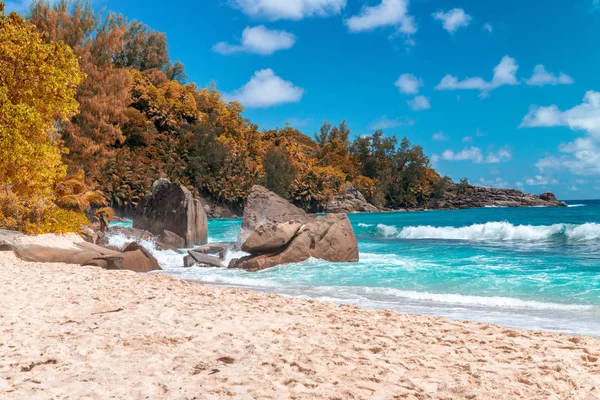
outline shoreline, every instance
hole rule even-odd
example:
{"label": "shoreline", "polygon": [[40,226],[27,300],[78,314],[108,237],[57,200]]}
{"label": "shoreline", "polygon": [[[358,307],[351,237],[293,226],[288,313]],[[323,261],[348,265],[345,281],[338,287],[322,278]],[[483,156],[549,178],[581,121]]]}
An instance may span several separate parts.
{"label": "shoreline", "polygon": [[[321,294],[324,299],[305,294],[293,294],[280,291],[285,287],[256,286],[227,282],[214,282],[190,278],[186,279],[178,276],[168,270],[157,272],[155,274],[165,274],[190,283],[203,285],[218,288],[238,289],[263,294],[280,296],[291,299],[300,299],[317,301],[329,303],[339,306],[352,306],[367,310],[386,310],[408,315],[420,316],[428,318],[441,318],[461,323],[483,323],[507,329],[512,329],[529,332],[543,332],[568,336],[596,338],[600,340],[600,331],[595,331],[592,326],[584,330],[580,327],[578,331],[568,331],[560,325],[552,327],[529,327],[512,322],[518,317],[523,318],[539,318],[549,312],[553,314],[552,320],[556,322],[557,314],[562,314],[562,318],[567,318],[566,314],[584,310],[578,310],[577,308],[586,306],[575,305],[569,310],[570,304],[548,303],[548,306],[565,306],[564,310],[546,309],[532,309],[512,308],[508,310],[501,307],[484,306],[447,303],[439,303],[415,299],[404,298],[402,302],[394,303],[389,302],[385,303],[381,300],[365,299],[372,302],[368,304],[354,304],[351,299],[333,299],[329,296]],[[512,315],[513,319],[495,322],[485,319],[490,312],[494,313],[497,319],[500,314]],[[464,313],[468,312],[471,316],[453,315],[450,311],[458,308],[462,309]],[[454,296],[454,294],[435,294],[427,293],[427,295],[438,296]],[[408,311],[409,308],[420,308],[422,311]],[[300,287],[292,287],[293,291]]]}
{"label": "shoreline", "polygon": [[600,340],[594,337],[562,335],[539,331],[524,331],[483,323],[465,322],[300,299],[243,290],[195,284],[164,274],[139,274],[60,264],[24,263],[10,253],[0,253],[0,285],[5,289],[0,295],[4,307],[0,314],[0,391],[6,399],[88,397],[203,399],[238,398],[370,398],[374,399],[405,398],[502,399],[506,398],[559,399],[600,398]]}

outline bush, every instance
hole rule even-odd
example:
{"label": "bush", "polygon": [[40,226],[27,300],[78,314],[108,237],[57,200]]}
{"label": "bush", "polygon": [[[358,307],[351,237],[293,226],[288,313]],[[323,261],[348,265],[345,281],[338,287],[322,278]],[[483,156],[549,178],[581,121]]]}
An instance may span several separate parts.
{"label": "bush", "polygon": [[87,226],[90,222],[83,212],[63,209],[53,206],[46,211],[38,223],[26,223],[22,230],[27,233],[32,234],[38,234],[57,233],[61,234],[75,232],[79,232],[82,226]]}

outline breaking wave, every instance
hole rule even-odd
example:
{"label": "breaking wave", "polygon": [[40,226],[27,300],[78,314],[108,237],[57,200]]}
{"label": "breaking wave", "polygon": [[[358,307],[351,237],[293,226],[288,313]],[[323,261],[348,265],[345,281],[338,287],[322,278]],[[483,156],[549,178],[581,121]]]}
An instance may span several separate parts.
{"label": "breaking wave", "polygon": [[463,227],[412,226],[401,228],[381,224],[377,226],[377,235],[387,237],[394,237],[402,239],[429,239],[452,240],[468,240],[472,241],[485,240],[508,241],[544,241],[562,238],[573,241],[587,241],[600,240],[600,224],[594,223],[588,223],[579,225],[571,224],[555,224],[546,226],[524,225],[516,225],[506,222],[490,222],[483,224],[475,224]]}

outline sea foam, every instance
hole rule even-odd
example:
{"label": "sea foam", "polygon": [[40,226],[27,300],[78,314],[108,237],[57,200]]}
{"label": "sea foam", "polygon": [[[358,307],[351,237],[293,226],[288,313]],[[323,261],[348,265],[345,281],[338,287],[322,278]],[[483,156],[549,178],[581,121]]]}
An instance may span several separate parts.
{"label": "sea foam", "polygon": [[494,296],[496,297],[473,296],[457,294],[442,294],[425,292],[407,291],[389,288],[365,288],[366,293],[391,296],[413,300],[428,301],[457,305],[490,307],[513,308],[519,308],[541,310],[569,310],[573,311],[577,310],[581,311],[594,309],[591,305],[568,304],[548,303],[544,302],[523,300],[515,298],[503,297]]}
{"label": "sea foam", "polygon": [[428,225],[399,228],[382,224],[378,225],[378,234],[385,237],[396,237],[402,239],[429,239],[452,240],[468,240],[477,241],[486,240],[509,241],[543,241],[561,237],[575,241],[600,240],[600,224],[594,223],[588,223],[579,225],[569,224],[556,224],[544,226],[528,225],[516,225],[506,222],[489,222],[484,224],[475,224],[463,227],[437,227]]}

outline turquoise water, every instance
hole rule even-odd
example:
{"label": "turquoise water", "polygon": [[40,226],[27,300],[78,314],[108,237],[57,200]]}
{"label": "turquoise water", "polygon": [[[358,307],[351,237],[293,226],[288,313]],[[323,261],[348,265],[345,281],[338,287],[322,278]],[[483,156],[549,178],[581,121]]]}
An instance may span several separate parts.
{"label": "turquoise water", "polygon": [[[169,273],[187,279],[246,288],[285,295],[311,298],[370,307],[394,309],[398,311],[481,321],[528,329],[538,329],[581,334],[600,335],[600,201],[579,201],[566,208],[538,208],[518,209],[498,208],[410,213],[353,214],[349,215],[359,241],[360,263],[338,264],[315,260],[275,268],[257,273],[223,269],[179,268],[178,259],[173,255],[162,260]],[[210,241],[235,241],[242,220],[210,220],[209,233]],[[229,258],[240,255],[230,253]]]}

